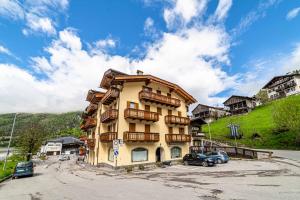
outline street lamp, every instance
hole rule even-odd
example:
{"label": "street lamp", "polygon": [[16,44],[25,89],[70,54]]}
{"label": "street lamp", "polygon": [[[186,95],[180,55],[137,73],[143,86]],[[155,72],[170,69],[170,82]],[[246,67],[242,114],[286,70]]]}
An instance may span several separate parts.
{"label": "street lamp", "polygon": [[4,165],[3,168],[3,172],[6,168],[6,165],[8,156],[10,151],[10,147],[13,133],[15,125],[15,122],[17,114],[16,112],[15,114],[12,127],[11,131],[10,138],[7,150],[7,153],[5,159]]}

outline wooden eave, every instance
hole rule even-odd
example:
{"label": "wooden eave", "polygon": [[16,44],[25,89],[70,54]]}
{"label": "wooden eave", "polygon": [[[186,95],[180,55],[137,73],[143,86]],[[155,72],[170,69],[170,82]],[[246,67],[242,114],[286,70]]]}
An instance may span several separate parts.
{"label": "wooden eave", "polygon": [[128,75],[124,73],[116,70],[110,69],[108,70],[107,70],[104,74],[100,84],[100,87],[105,89],[109,89],[111,85],[111,81],[113,80],[116,75]]}
{"label": "wooden eave", "polygon": [[253,101],[251,100],[255,100],[253,98],[245,96],[232,95],[231,97],[226,100],[223,104],[226,105],[229,100],[233,98],[238,98]]}
{"label": "wooden eave", "polygon": [[101,100],[105,94],[105,93],[98,91],[93,90],[89,90],[86,98],[86,101],[88,101],[94,104],[96,104],[101,101]]}
{"label": "wooden eave", "polygon": [[144,81],[147,83],[155,82],[156,83],[161,84],[167,87],[177,93],[185,99],[187,104],[197,103],[196,102],[198,101],[192,97],[194,96],[192,96],[179,86],[176,84],[166,81],[154,76],[150,75],[122,75],[120,76],[115,76],[113,82],[117,83],[126,82],[139,82]]}

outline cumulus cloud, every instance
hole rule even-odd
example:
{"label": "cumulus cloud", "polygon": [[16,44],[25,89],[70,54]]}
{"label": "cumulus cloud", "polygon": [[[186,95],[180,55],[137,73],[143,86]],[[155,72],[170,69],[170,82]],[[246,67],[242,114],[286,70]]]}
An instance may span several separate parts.
{"label": "cumulus cloud", "polygon": [[48,35],[55,35],[56,33],[54,20],[56,19],[56,14],[64,12],[68,8],[69,2],[68,0],[42,0],[36,1],[26,0],[21,3],[17,0],[0,0],[0,15],[10,19],[23,21],[26,27],[22,29],[22,34],[27,35],[38,32],[39,33],[45,33]]}
{"label": "cumulus cloud", "polygon": [[300,12],[300,7],[296,7],[298,8],[295,8],[291,10],[287,13],[286,18],[287,20],[291,20],[298,16],[298,15]]}
{"label": "cumulus cloud", "polygon": [[171,29],[178,26],[188,24],[193,18],[197,16],[198,17],[203,13],[205,9],[207,4],[207,0],[173,0],[171,4],[171,8],[168,8],[164,10],[164,19],[167,25],[167,27]]}

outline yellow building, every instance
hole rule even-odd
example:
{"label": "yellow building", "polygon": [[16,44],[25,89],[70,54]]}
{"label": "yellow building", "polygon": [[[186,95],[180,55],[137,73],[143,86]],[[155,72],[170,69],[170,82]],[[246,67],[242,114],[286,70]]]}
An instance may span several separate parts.
{"label": "yellow building", "polygon": [[[99,165],[103,164],[115,167],[144,164],[149,164],[164,161],[172,161],[181,160],[183,155],[189,152],[189,144],[192,138],[188,134],[188,127],[190,120],[187,115],[189,105],[197,101],[179,86],[151,75],[145,75],[140,71],[135,75],[129,75],[110,69],[104,73],[100,86],[107,91],[104,93],[90,90],[86,99],[91,103],[87,108],[83,116],[84,120],[81,128],[89,133],[87,142],[89,148],[88,163],[95,165]],[[124,143],[119,145],[118,157],[114,157],[113,141],[118,139]]]}

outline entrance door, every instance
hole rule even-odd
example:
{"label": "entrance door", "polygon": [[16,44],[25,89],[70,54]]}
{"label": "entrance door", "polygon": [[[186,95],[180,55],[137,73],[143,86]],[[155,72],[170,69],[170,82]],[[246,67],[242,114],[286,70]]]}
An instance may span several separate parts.
{"label": "entrance door", "polygon": [[161,148],[157,148],[156,151],[156,162],[161,162]]}

